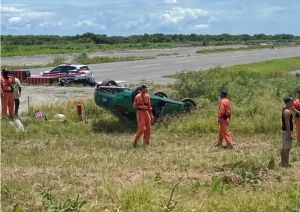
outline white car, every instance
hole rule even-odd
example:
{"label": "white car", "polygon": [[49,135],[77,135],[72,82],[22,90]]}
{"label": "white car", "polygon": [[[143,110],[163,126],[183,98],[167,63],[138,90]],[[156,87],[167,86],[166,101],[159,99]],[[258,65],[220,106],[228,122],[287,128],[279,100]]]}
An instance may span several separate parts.
{"label": "white car", "polygon": [[48,71],[41,73],[42,76],[51,76],[64,77],[68,76],[85,77],[91,77],[93,76],[92,73],[87,65],[73,64],[62,64]]}

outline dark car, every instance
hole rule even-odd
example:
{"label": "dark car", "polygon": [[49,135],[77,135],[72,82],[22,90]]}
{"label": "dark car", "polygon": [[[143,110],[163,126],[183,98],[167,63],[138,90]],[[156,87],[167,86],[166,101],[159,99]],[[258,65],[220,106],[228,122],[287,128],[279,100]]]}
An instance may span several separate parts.
{"label": "dark car", "polygon": [[[136,110],[133,106],[133,102],[135,97],[140,91],[141,87],[136,88],[132,89],[125,87],[120,87],[115,81],[111,80],[106,80],[96,86],[94,98],[96,105],[103,108],[111,111],[116,114],[121,115],[133,120],[136,118]],[[167,97],[165,93],[161,92],[157,92],[150,96],[150,99],[153,111],[152,110],[155,120],[161,116],[185,112],[189,112],[196,108],[196,103],[192,99],[186,98],[181,101],[173,100]]]}

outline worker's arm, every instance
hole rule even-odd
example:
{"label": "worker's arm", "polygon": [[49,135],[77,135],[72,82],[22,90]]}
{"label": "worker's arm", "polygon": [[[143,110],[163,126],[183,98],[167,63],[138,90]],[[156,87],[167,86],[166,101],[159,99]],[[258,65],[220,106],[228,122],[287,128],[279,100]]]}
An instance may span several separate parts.
{"label": "worker's arm", "polygon": [[296,113],[296,117],[300,117],[300,112],[299,107],[300,109],[300,104],[299,100],[297,100],[293,102],[293,107],[290,109]]}
{"label": "worker's arm", "polygon": [[290,119],[291,113],[290,111],[286,109],[284,112],[284,118],[286,129],[288,139],[293,139],[292,135],[292,131],[290,129],[290,121],[289,123]]}
{"label": "worker's arm", "polygon": [[224,102],[220,101],[218,113],[218,121],[220,122],[222,118],[225,113],[225,106]]}
{"label": "worker's arm", "polygon": [[19,90],[20,96],[21,94],[21,84],[19,79],[18,84]]}
{"label": "worker's arm", "polygon": [[150,114],[151,120],[152,125],[154,122],[154,117],[152,111],[152,107],[151,102],[149,94],[147,98],[148,98],[148,109],[147,107],[148,113]]}
{"label": "worker's arm", "polygon": [[134,108],[139,109],[146,110],[147,108],[147,106],[145,106],[143,100],[137,96],[136,96],[134,100],[134,105],[133,103]]}
{"label": "worker's arm", "polygon": [[293,107],[290,109],[296,113],[296,116],[298,114],[297,118],[298,117],[300,116],[300,111],[298,110],[294,107]]}

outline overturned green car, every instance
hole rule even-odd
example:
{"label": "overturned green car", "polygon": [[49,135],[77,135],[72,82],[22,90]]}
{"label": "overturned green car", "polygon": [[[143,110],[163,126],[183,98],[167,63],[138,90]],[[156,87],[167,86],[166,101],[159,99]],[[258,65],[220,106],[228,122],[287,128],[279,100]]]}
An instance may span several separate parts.
{"label": "overturned green car", "polygon": [[[136,110],[133,106],[134,97],[141,91],[141,87],[139,87],[132,89],[125,87],[120,87],[115,81],[111,80],[106,80],[97,85],[95,89],[94,98],[96,105],[100,107],[108,110],[118,115],[124,116],[130,119],[134,120],[136,117]],[[189,112],[196,108],[196,103],[192,99],[186,98],[181,101],[172,100],[168,98],[166,94],[162,92],[157,92],[150,96],[152,108],[153,115],[156,121],[160,117],[167,115],[185,112]]]}

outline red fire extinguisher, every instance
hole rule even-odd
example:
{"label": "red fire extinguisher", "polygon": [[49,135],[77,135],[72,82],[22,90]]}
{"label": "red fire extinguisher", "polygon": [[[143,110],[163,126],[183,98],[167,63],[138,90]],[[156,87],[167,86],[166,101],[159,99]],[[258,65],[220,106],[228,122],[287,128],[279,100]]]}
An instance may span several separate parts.
{"label": "red fire extinguisher", "polygon": [[82,118],[83,112],[83,106],[82,102],[78,101],[77,104],[77,114],[79,118]]}

